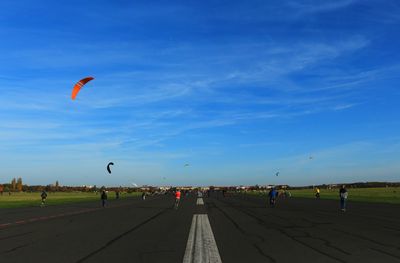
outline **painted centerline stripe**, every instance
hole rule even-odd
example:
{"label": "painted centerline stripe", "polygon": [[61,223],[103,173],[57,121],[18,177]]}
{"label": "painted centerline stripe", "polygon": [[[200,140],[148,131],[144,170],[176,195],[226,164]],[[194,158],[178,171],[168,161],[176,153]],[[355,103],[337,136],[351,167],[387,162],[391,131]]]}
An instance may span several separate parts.
{"label": "painted centerline stripe", "polygon": [[185,253],[183,263],[222,263],[217,246],[211,227],[207,214],[195,214],[193,218]]}
{"label": "painted centerline stripe", "polygon": [[199,205],[204,205],[204,202],[202,198],[197,198],[197,200],[196,204]]}

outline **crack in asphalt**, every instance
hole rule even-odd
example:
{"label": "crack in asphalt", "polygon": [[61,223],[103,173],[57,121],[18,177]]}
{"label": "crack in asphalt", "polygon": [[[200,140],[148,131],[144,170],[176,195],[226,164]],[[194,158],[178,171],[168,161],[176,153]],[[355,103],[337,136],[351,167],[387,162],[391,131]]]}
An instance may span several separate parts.
{"label": "crack in asphalt", "polygon": [[85,261],[95,255],[107,248],[120,239],[136,230],[150,222],[160,216],[172,208],[168,207],[159,212],[158,213],[142,222],[128,230],[122,233],[114,238],[110,240],[105,244],[99,248],[90,253],[86,256],[76,261],[76,263],[80,263]]}
{"label": "crack in asphalt", "polygon": [[386,244],[364,236],[362,235],[357,234],[342,230],[338,229],[333,229],[334,231],[342,233],[350,236],[355,237],[362,240],[371,242],[372,243],[382,246],[394,248],[398,250],[400,250],[400,247],[394,246],[395,245]]}
{"label": "crack in asphalt", "polygon": [[[219,207],[213,203],[209,203],[208,201],[207,206],[207,207],[212,208],[214,208],[221,212],[235,227],[236,229],[244,235],[246,236],[250,236],[255,237],[261,241],[257,243],[266,243],[265,242],[266,240],[260,235],[259,235],[248,233],[242,228],[239,225],[239,224],[224,211]],[[266,258],[271,262],[277,262],[276,259],[262,251],[261,247],[256,243],[252,242],[251,241],[252,244],[256,249],[259,253],[261,255]],[[213,204],[213,206],[211,206],[209,205]]]}
{"label": "crack in asphalt", "polygon": [[391,231],[395,231],[400,232],[400,229],[392,227],[388,227],[386,226],[382,228],[387,229]]}
{"label": "crack in asphalt", "polygon": [[400,257],[389,252],[385,251],[382,250],[377,248],[369,247],[369,249],[376,251],[381,253],[392,257],[398,259],[400,259]]}
{"label": "crack in asphalt", "polygon": [[[308,233],[304,232],[306,234],[305,236],[297,237],[291,235],[285,231],[284,227],[274,223],[269,223],[276,226],[273,228],[266,226],[266,222],[262,219],[245,209],[240,209],[231,205],[231,204],[227,202],[221,201],[221,202],[226,204],[235,209],[253,218],[261,225],[265,228],[270,229],[276,230],[294,241],[307,247],[320,254],[340,262],[346,262],[346,261],[340,258],[331,255],[314,247],[311,245],[299,239],[299,238],[304,237],[317,240],[323,241],[325,246],[347,255],[351,255],[352,254],[342,249],[332,245],[329,241],[321,238],[315,237]],[[290,227],[293,228],[291,229],[296,228],[296,224]],[[314,227],[319,225],[317,224],[315,225],[309,226],[311,227],[309,228]],[[300,226],[300,228],[306,228],[301,226]]]}
{"label": "crack in asphalt", "polygon": [[[233,207],[258,208],[260,208],[265,209],[266,207],[269,208],[270,206],[268,202],[266,200],[266,205],[260,206],[248,206],[234,205],[230,205]],[[301,220],[308,222],[310,222],[314,227],[314,224],[318,224],[322,225],[324,224],[328,225],[329,224],[333,224],[330,222],[316,222],[305,218],[301,218]],[[242,196],[240,196],[237,198],[248,203],[253,203],[254,201],[254,199],[247,198]],[[283,220],[287,221],[288,219],[287,217],[271,214],[269,216],[277,218]],[[303,211],[303,209],[295,209],[298,211]],[[291,211],[294,211],[294,209],[291,209]],[[289,225],[288,227],[290,227]]]}
{"label": "crack in asphalt", "polygon": [[24,245],[20,245],[11,249],[5,251],[1,254],[7,254],[15,251],[21,248],[26,247],[30,244],[22,244]]}
{"label": "crack in asphalt", "polygon": [[[339,232],[362,240],[371,242],[381,246],[389,247],[393,248],[400,251],[400,247],[396,247],[395,245],[386,244],[382,242],[373,239],[357,234],[356,234],[342,230],[332,228],[332,231]],[[395,231],[400,231],[398,228],[385,226],[386,227],[382,227],[383,229]],[[241,197],[238,199],[240,199],[247,202],[251,202],[252,200],[248,198],[245,198]],[[308,219],[302,218],[302,220],[311,222],[312,223],[322,224],[324,223],[320,223],[314,222]],[[316,212],[317,213],[324,214],[328,213],[317,211]],[[361,216],[362,218],[362,215],[356,214],[355,216],[359,217]],[[366,216],[367,217],[376,219],[376,217]],[[297,226],[293,227],[296,228],[301,228],[303,227]],[[385,221],[389,222],[393,222],[394,221],[388,220]],[[288,228],[294,228],[292,227],[285,227]],[[344,249],[343,252],[345,252]],[[349,255],[351,255],[350,252]],[[330,212],[329,215],[331,214]],[[341,248],[336,248],[339,249]]]}
{"label": "crack in asphalt", "polygon": [[[358,213],[354,213],[354,211],[351,215],[355,217],[360,217],[364,219],[368,218],[381,221],[385,221],[392,224],[397,224],[398,222],[398,218],[391,218],[379,216],[375,216],[368,214]],[[258,199],[263,197],[256,198],[258,197],[250,197],[246,195],[236,195],[237,198],[250,202],[250,203],[255,200],[260,200]],[[325,215],[329,215],[329,216],[337,214],[335,212],[327,211],[314,211],[313,209],[314,213]],[[266,197],[268,196],[264,195],[265,198],[268,198]],[[298,209],[300,211],[304,209]],[[328,201],[327,198],[326,201]]]}
{"label": "crack in asphalt", "polygon": [[29,231],[31,232],[28,232],[17,234],[4,237],[1,237],[0,240],[5,240],[17,237],[28,235],[32,233],[33,233],[33,231]]}
{"label": "crack in asphalt", "polygon": [[139,253],[139,257],[141,260],[141,262],[145,262],[145,256],[149,254],[154,255],[152,254],[161,253],[173,253],[176,251],[174,250],[152,250],[150,251],[146,251]]}

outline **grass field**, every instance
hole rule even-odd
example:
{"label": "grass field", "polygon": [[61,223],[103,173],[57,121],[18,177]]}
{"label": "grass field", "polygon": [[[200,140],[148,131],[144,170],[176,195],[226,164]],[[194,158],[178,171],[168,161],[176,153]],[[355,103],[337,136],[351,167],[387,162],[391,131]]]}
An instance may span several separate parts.
{"label": "grass field", "polygon": [[[3,196],[0,195],[0,208],[26,207],[31,206],[40,206],[41,202],[40,192],[27,193],[23,192],[17,193],[15,192],[10,195],[7,193],[3,193]],[[82,192],[57,192],[53,193],[49,192],[46,202],[46,205],[54,205],[71,203],[91,201],[100,201],[100,193]],[[124,198],[141,195],[140,193],[121,193],[119,198]],[[115,192],[108,192],[108,199],[115,199]]]}
{"label": "grass field", "polygon": [[[386,188],[347,188],[349,194],[348,201],[367,202],[390,203],[393,204],[400,204],[400,187],[390,187]],[[293,198],[315,198],[315,193],[313,189],[303,189],[299,190],[289,190]],[[320,193],[321,199],[330,199],[339,200],[339,189],[319,189],[322,191]],[[250,194],[261,195],[266,195],[266,192],[253,192]]]}

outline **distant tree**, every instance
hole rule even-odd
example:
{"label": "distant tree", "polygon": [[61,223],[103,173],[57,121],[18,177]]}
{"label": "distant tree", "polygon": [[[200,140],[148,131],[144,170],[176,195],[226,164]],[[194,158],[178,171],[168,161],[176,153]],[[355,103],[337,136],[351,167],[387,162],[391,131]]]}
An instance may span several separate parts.
{"label": "distant tree", "polygon": [[58,179],[55,184],[55,191],[58,191],[59,189],[59,184]]}
{"label": "distant tree", "polygon": [[16,180],[14,177],[11,182],[11,190],[14,191],[16,190]]}
{"label": "distant tree", "polygon": [[22,190],[22,186],[23,186],[22,182],[22,178],[20,177],[19,177],[16,184],[17,191],[21,192]]}
{"label": "distant tree", "polygon": [[22,191],[25,192],[29,192],[30,190],[28,185],[22,185]]}

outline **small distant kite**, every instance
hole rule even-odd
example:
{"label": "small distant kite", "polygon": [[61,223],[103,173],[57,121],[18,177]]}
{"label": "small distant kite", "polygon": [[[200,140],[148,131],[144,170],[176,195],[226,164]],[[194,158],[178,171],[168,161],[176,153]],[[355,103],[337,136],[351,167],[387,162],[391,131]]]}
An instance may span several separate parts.
{"label": "small distant kite", "polygon": [[71,96],[72,100],[75,100],[76,97],[79,92],[84,85],[95,78],[91,77],[87,77],[85,78],[84,78],[77,82],[74,86],[72,91],[72,95]]}
{"label": "small distant kite", "polygon": [[278,172],[274,175],[278,176],[280,173],[281,172]]}
{"label": "small distant kite", "polygon": [[184,167],[188,167],[189,165],[190,164],[185,164]]}
{"label": "small distant kite", "polygon": [[111,161],[107,166],[107,170],[111,175],[111,170],[110,165],[114,165],[113,161],[112,163]]}
{"label": "small distant kite", "polygon": [[313,156],[310,156],[309,159],[312,160],[313,158]]}

